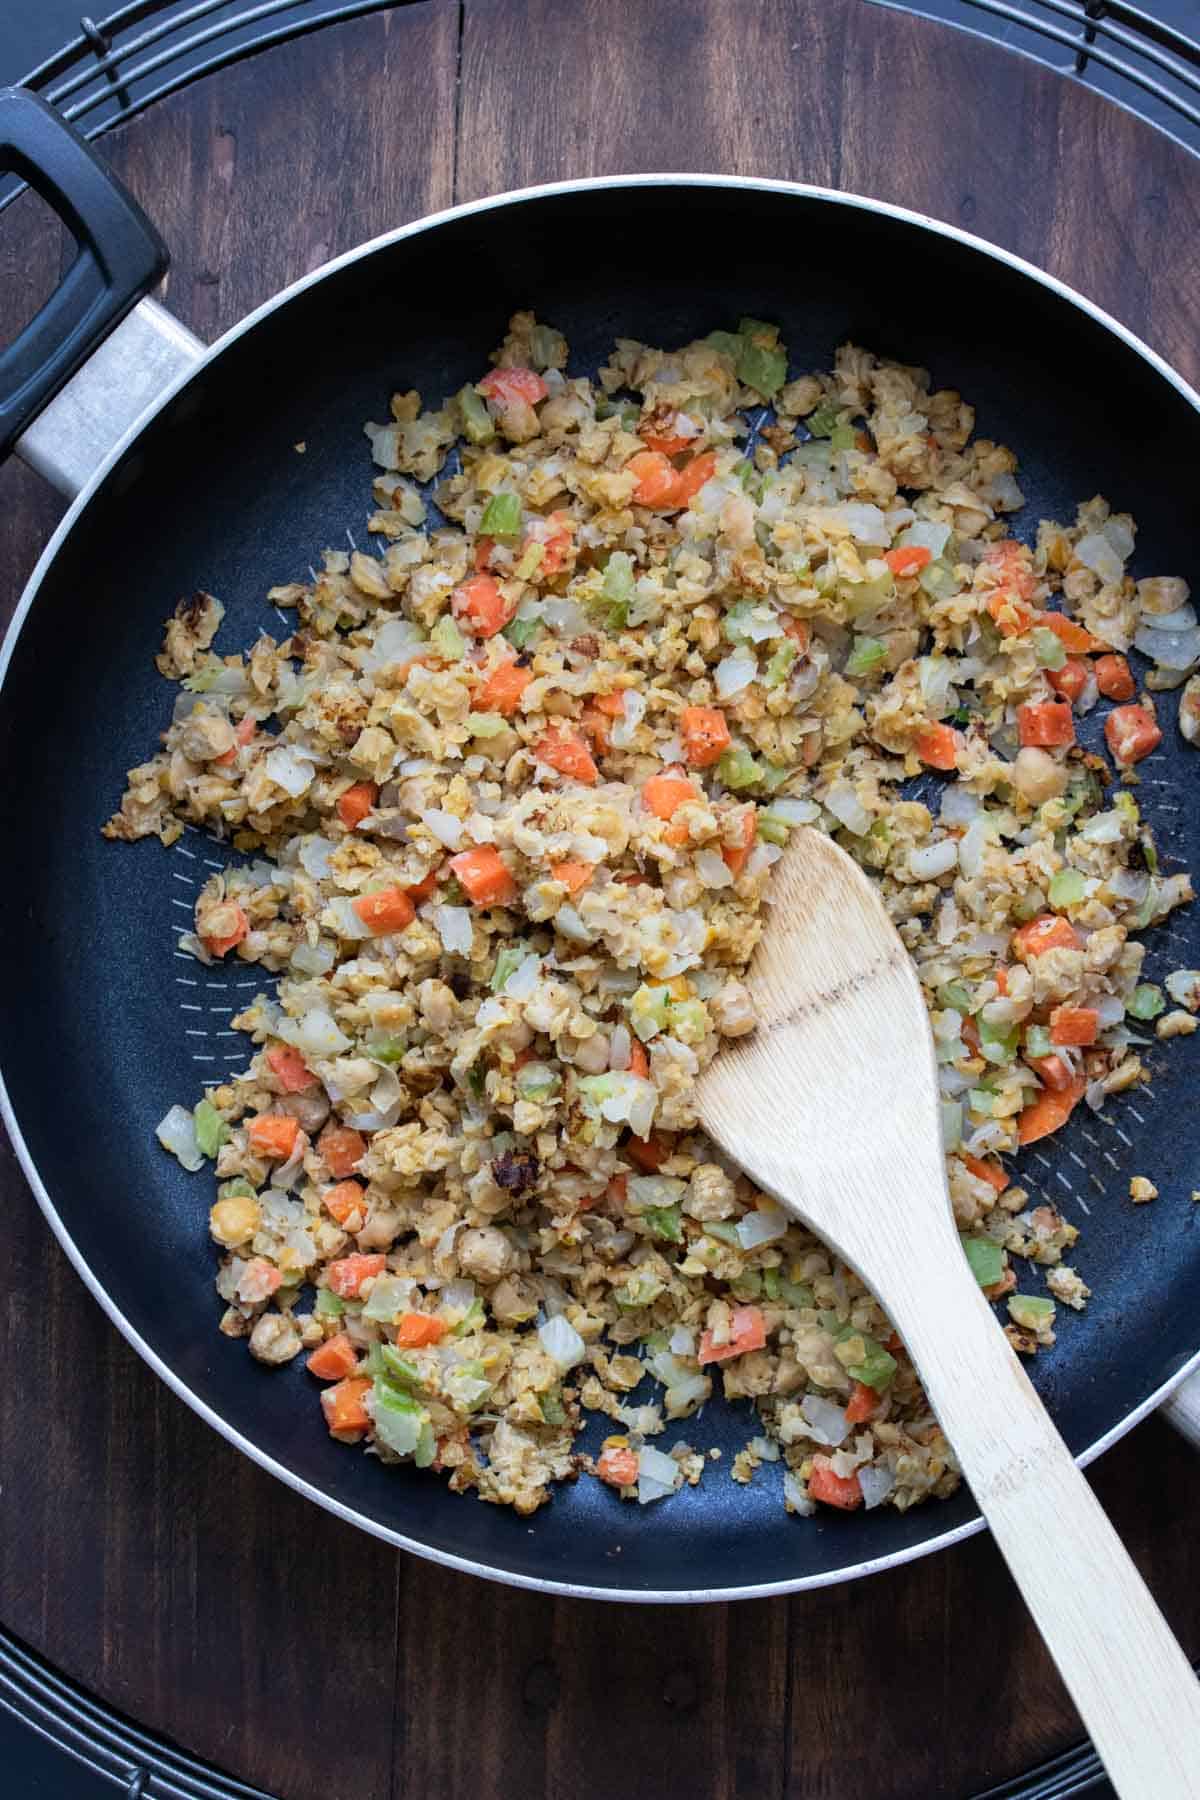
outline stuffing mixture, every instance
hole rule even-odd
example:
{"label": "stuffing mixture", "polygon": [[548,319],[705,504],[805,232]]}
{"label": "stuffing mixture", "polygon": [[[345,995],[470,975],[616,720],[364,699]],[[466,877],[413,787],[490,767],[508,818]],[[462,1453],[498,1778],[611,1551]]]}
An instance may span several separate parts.
{"label": "stuffing mixture", "polygon": [[[1146,1079],[1140,1047],[1196,1029],[1200,971],[1143,983],[1141,933],[1193,898],[1186,874],[1164,872],[1137,803],[1137,766],[1161,743],[1164,694],[1185,683],[1177,729],[1200,732],[1200,631],[1181,578],[1130,579],[1135,523],[1096,497],[1025,544],[1003,522],[1024,504],[1012,451],[973,435],[972,406],[926,376],[846,344],[829,372],[792,379],[777,328],[752,319],[671,351],[622,340],[595,379],[569,376],[563,336],[519,313],[485,375],[431,412],[414,391],[394,397],[388,423],[370,426],[379,553],[328,553],[320,574],[269,594],[297,617],[291,637],[219,655],[220,601],[200,592],[170,619],[158,668],[183,687],[159,753],[134,771],[109,837],[176,839],[187,825],[221,838],[250,859],[207,881],[182,946],[206,965],[235,958],[280,978],[233,1022],[254,1044],[246,1072],[163,1119],[158,1136],[189,1170],[215,1159],[221,1329],[268,1365],[303,1358],[328,1430],[348,1445],[443,1472],[452,1488],[529,1513],[582,1471],[647,1504],[699,1479],[705,1459],[677,1436],[714,1391],[755,1400],[761,1432],[732,1464],[735,1480],[782,1459],[788,1510],[912,1505],[956,1488],[959,1471],[897,1335],[863,1284],[722,1158],[696,1127],[694,1078],[726,1039],[755,1028],[744,972],[767,921],[772,867],[797,826],[828,831],[874,875],[921,975],[938,1052],[950,1188],[968,1262],[1022,1353],[1053,1345],[1056,1304],[1082,1309],[1090,1290],[1067,1261],[1077,1228],[1015,1186],[1003,1159]],[[1101,703],[1110,761],[1076,744],[1076,719]],[[612,1428],[595,1462],[574,1447],[588,1410]],[[1148,657],[1141,691],[1128,650]]]}

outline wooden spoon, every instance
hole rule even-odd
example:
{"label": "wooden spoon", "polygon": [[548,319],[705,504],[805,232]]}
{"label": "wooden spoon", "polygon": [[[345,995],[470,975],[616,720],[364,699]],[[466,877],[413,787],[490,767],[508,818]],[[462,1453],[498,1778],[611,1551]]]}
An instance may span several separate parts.
{"label": "wooden spoon", "polygon": [[821,833],[801,830],[774,870],[772,915],[748,976],[760,1020],[753,1034],[730,1042],[699,1079],[699,1107],[704,1128],[763,1188],[826,1241],[868,1284],[903,1338],[967,1480],[1117,1789],[1125,1800],[1169,1800],[1200,1795],[1200,1685],[1144,1583],[1038,1398],[968,1267],[955,1228],[946,1181],[936,1067],[927,1013],[914,967],[873,885],[850,858]]}

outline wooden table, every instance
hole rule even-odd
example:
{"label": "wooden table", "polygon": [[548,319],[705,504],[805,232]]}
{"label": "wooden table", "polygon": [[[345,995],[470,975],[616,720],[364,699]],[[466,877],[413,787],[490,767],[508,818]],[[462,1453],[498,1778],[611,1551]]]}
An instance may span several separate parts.
{"label": "wooden table", "polygon": [[[546,1796],[769,1796],[862,1800],[967,1796],[1072,1743],[1080,1728],[989,1542],[980,1540],[880,1578],[785,1600],[698,1609],[568,1603],[472,1580],[397,1554],[307,1504],[236,1454],[155,1381],[101,1316],[50,1237],[9,1151],[0,1162],[5,1238],[0,1278],[0,1616],[11,1630],[122,1710],[285,1800]],[[288,281],[373,234],[459,200],[557,177],[658,169],[722,170],[789,177],[884,197],[969,227],[1059,273],[1132,326],[1196,382],[1200,182],[1188,154],[1080,85],[965,35],[851,0],[697,0],[672,8],[641,0],[426,0],[293,42],[192,87],[104,140],[103,151],[161,227],[175,255],[165,301],[208,338]],[[1105,1457],[1096,1484],[1191,1655],[1200,1653],[1200,1463],[1154,1420]],[[58,507],[32,477],[12,466],[0,473],[0,601],[6,617]],[[59,251],[55,234],[25,205],[0,231],[0,316],[49,287]]]}

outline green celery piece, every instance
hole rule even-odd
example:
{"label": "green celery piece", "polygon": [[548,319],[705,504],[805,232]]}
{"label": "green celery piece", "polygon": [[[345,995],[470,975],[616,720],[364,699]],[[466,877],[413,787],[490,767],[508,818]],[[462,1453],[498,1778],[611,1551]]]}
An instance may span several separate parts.
{"label": "green celery piece", "polygon": [[397,1348],[389,1343],[379,1346],[384,1371],[391,1378],[409,1386],[419,1389],[422,1385],[420,1374],[415,1364],[401,1354]]}
{"label": "green celery piece", "polygon": [[461,660],[466,651],[466,643],[455,621],[449,614],[445,614],[437,621],[431,633],[431,643],[447,660],[454,661]]}
{"label": "green celery piece", "polygon": [[957,1149],[961,1142],[963,1117],[961,1100],[942,1100],[940,1104],[943,1144],[944,1150],[951,1151]]}
{"label": "green celery piece", "polygon": [[781,1296],[781,1277],[778,1268],[766,1268],[762,1270],[763,1289],[766,1299],[777,1302]]}
{"label": "green celery piece", "polygon": [[793,770],[783,765],[777,765],[764,760],[759,778],[760,785],[770,794],[776,793],[791,777]]}
{"label": "green celery piece", "polygon": [[504,538],[519,536],[521,524],[521,504],[518,495],[508,492],[501,492],[492,496],[486,506],[480,522],[480,532],[485,535]]}
{"label": "green celery piece", "polygon": [[218,1188],[218,1199],[224,1199],[238,1197],[256,1197],[256,1191],[249,1181],[242,1177],[238,1177],[221,1184]]}
{"label": "green celery piece", "polygon": [[1151,875],[1157,875],[1159,866],[1159,861],[1156,846],[1148,833],[1144,833],[1140,840],[1146,866]]}
{"label": "green celery piece", "polygon": [[994,1064],[1003,1065],[1012,1062],[1016,1055],[1020,1032],[1019,1025],[1015,1024],[1005,1027],[990,1025],[981,1013],[978,1020],[978,1027],[982,1052],[986,1060]]}
{"label": "green celery piece", "polygon": [[524,549],[514,569],[514,576],[521,580],[531,580],[538,571],[544,558],[545,545],[532,540]]}
{"label": "green celery piece", "polygon": [[847,1324],[835,1333],[835,1341],[845,1343],[855,1338],[861,1339],[866,1351],[861,1361],[846,1368],[853,1379],[880,1391],[888,1386],[895,1375],[898,1365],[895,1358],[881,1345],[859,1329]]}
{"label": "green celery piece", "polygon": [[730,749],[722,755],[718,764],[718,776],[725,787],[738,791],[761,781],[762,773],[760,766],[749,752],[741,749]]}
{"label": "green celery piece", "polygon": [[613,1298],[621,1309],[635,1310],[651,1304],[665,1289],[665,1285],[657,1276],[639,1273],[633,1275],[620,1287],[613,1290]]}
{"label": "green celery piece", "polygon": [[845,672],[852,677],[868,675],[886,659],[887,647],[881,640],[868,636],[855,638],[853,649],[845,665]]}
{"label": "green celery piece", "polygon": [[814,1306],[814,1296],[812,1288],[807,1284],[794,1282],[784,1277],[779,1277],[780,1296],[787,1305],[797,1308],[808,1308]]}
{"label": "green celery piece", "polygon": [[606,565],[601,586],[602,597],[612,605],[627,606],[634,593],[635,577],[632,557],[627,552],[615,551],[610,555]]}
{"label": "green celery piece", "polygon": [[762,1273],[757,1270],[744,1270],[730,1285],[734,1297],[740,1301],[745,1302],[757,1300],[762,1297]]}
{"label": "green celery piece", "polygon": [[400,1456],[415,1454],[420,1440],[423,1424],[428,1424],[428,1417],[417,1403],[384,1380],[376,1379],[373,1388],[375,1435],[382,1444]]}
{"label": "green celery piece", "polygon": [[1126,1010],[1129,1015],[1140,1020],[1150,1020],[1159,1016],[1165,1009],[1165,1001],[1162,991],[1156,984],[1145,983],[1137,986],[1126,1005]]}
{"label": "green celery piece", "polygon": [[498,954],[489,985],[493,993],[500,992],[509,978],[524,959],[528,952],[526,944],[520,941],[502,946]]}
{"label": "green celery piece", "polygon": [[485,1309],[481,1297],[475,1296],[462,1319],[453,1329],[452,1335],[456,1337],[468,1335],[485,1322]]}
{"label": "green celery piece", "polygon": [[566,1424],[566,1415],[562,1400],[560,1389],[555,1388],[547,1391],[539,1396],[539,1406],[545,1423],[554,1426]]}
{"label": "green celery piece", "polygon": [[750,489],[755,474],[754,465],[747,459],[743,457],[734,467],[733,473],[737,475],[739,481],[744,490]]}
{"label": "green celery piece", "polygon": [[472,1091],[477,1097],[482,1095],[484,1091],[486,1073],[481,1060],[473,1064],[467,1075],[468,1084]]}
{"label": "green celery piece", "polygon": [[1035,1024],[1027,1027],[1025,1034],[1025,1051],[1028,1056],[1040,1058],[1053,1054],[1054,1048],[1048,1027]]}
{"label": "green celery piece", "polygon": [[674,1243],[681,1243],[683,1235],[680,1204],[670,1206],[647,1208],[640,1215],[655,1237]]}
{"label": "green celery piece", "polygon": [[768,842],[780,847],[785,847],[789,840],[791,826],[786,821],[778,818],[767,811],[760,810],[757,819],[757,836],[760,841]]}
{"label": "green celery piece", "polygon": [[770,688],[779,687],[787,678],[798,656],[798,647],[792,639],[784,639],[773,652],[768,662],[763,679],[764,685]]}
{"label": "green celery piece", "polygon": [[986,1236],[964,1236],[960,1238],[968,1263],[980,1287],[989,1287],[1000,1281],[1004,1271],[1004,1253],[1000,1245]]}
{"label": "green celery piece", "polygon": [[463,420],[464,432],[470,442],[478,445],[491,441],[495,436],[495,426],[482,398],[471,384],[466,384],[456,396]]}
{"label": "green celery piece", "polygon": [[735,1225],[728,1221],[710,1221],[705,1223],[704,1230],[707,1235],[735,1248],[740,1248],[740,1243]]}
{"label": "green celery piece", "polygon": [[812,437],[829,438],[840,421],[841,409],[831,401],[823,401],[803,420]]}
{"label": "green celery piece", "polygon": [[743,340],[739,334],[731,332],[718,330],[709,333],[705,341],[712,346],[736,360],[740,355],[743,348]]}
{"label": "green celery piece", "polygon": [[437,1454],[437,1444],[431,1421],[427,1414],[423,1414],[420,1425],[414,1456],[415,1465],[419,1468],[425,1468],[431,1466]]}
{"label": "green celery piece", "polygon": [[317,1316],[332,1317],[340,1317],[344,1314],[345,1306],[341,1297],[335,1294],[329,1288],[318,1288],[316,1295],[314,1310]]}
{"label": "green celery piece", "polygon": [[839,450],[848,450],[856,447],[857,434],[853,426],[848,423],[838,423],[830,434],[830,441],[833,448]]}
{"label": "green celery piece", "polygon": [[1067,659],[1065,646],[1055,633],[1045,627],[1036,627],[1030,634],[1038,664],[1042,667],[1052,670],[1058,670],[1064,667]]}
{"label": "green celery piece", "polygon": [[205,1099],[201,1099],[194,1110],[194,1128],[198,1149],[207,1157],[215,1157],[221,1146],[229,1138],[229,1128],[226,1122],[214,1107]]}
{"label": "green celery piece", "polygon": [[743,344],[736,366],[739,381],[752,388],[769,400],[785,385],[787,375],[787,359],[785,351],[765,348],[747,339]]}
{"label": "green celery piece", "polygon": [[936,996],[940,1006],[955,1010],[965,1015],[970,1014],[973,1010],[972,997],[968,988],[961,981],[953,980],[938,988]]}
{"label": "green celery piece", "polygon": [[378,1029],[371,1029],[363,1040],[365,1053],[374,1061],[393,1066],[401,1061],[407,1050],[407,1039],[401,1034],[390,1034]]}
{"label": "green celery piece", "polygon": [[1048,890],[1048,898],[1051,905],[1057,909],[1077,904],[1084,899],[1086,892],[1086,879],[1079,870],[1072,868],[1065,868],[1058,871],[1051,879]]}
{"label": "green celery piece", "polygon": [[1051,1321],[1055,1313],[1055,1302],[1047,1297],[1013,1294],[1008,1298],[1007,1309],[1014,1322],[1025,1329],[1036,1330],[1039,1326]]}
{"label": "green celery piece", "polygon": [[501,714],[493,712],[481,713],[472,712],[467,715],[466,722],[467,728],[474,739],[489,739],[499,735],[508,728],[507,722]]}
{"label": "green celery piece", "polygon": [[967,1099],[971,1111],[980,1116],[991,1116],[994,1111],[995,1096],[984,1088],[974,1088],[967,1091]]}
{"label": "green celery piece", "polygon": [[749,622],[756,603],[750,600],[740,600],[727,610],[722,621],[722,632],[728,642],[736,644],[747,642]]}
{"label": "green celery piece", "polygon": [[767,348],[777,344],[781,330],[776,324],[745,316],[739,319],[738,334],[742,339],[764,340]]}
{"label": "green celery piece", "polygon": [[539,617],[523,618],[518,616],[513,618],[503,630],[502,635],[518,650],[524,650],[542,629],[542,621]]}

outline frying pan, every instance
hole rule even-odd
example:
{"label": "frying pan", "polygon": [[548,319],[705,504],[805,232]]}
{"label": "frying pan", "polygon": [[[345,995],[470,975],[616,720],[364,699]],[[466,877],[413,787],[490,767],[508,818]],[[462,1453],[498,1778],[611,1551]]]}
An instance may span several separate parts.
{"label": "frying pan", "polygon": [[[969,1493],[911,1510],[800,1521],[784,1514],[778,1465],[741,1488],[724,1471],[755,1426],[747,1407],[714,1402],[681,1435],[724,1454],[700,1485],[659,1506],[629,1507],[591,1479],[563,1488],[531,1519],[453,1495],[432,1478],[345,1450],[324,1432],[301,1364],[268,1371],[217,1333],[206,1176],[187,1176],[154,1142],[155,1121],[247,1057],[229,1019],[266,980],[244,966],[206,970],[176,950],[199,883],[233,852],[192,832],[175,847],[109,844],[98,829],[169,717],[173,692],[152,667],[163,619],[179,597],[204,586],[226,602],[222,645],[247,645],[261,627],[286,635],[262,596],[366,523],[372,466],[361,426],[400,387],[436,400],[474,378],[513,310],[531,306],[568,334],[574,371],[594,370],[619,334],[671,345],[748,314],[780,321],[795,369],[823,368],[846,338],[931,371],[976,404],[980,432],[1017,448],[1027,503],[1018,531],[1102,491],[1140,523],[1139,574],[1194,572],[1194,498],[1200,484],[1200,399],[1143,344],[1062,284],[960,231],[867,199],[785,184],[707,176],[656,176],[559,184],[463,206],[379,238],[300,281],[206,350],[145,295],[166,264],[152,228],[79,140],[27,94],[0,95],[0,165],[22,172],[63,215],[81,246],[72,274],[0,363],[0,432],[75,500],[33,573],[5,642],[0,710],[0,832],[11,856],[0,894],[0,1040],[4,1117],[44,1215],[91,1291],[138,1352],[203,1418],[264,1467],[343,1518],[421,1556],[518,1585],[611,1599],[697,1601],[786,1592],[866,1574],[955,1542],[981,1526]],[[1092,1458],[1156,1405],[1200,1360],[1200,1159],[1192,1107],[1197,1053],[1185,1042],[1149,1056],[1155,1082],[1018,1159],[1018,1178],[1085,1230],[1074,1262],[1096,1294],[1086,1314],[1062,1318],[1058,1345],[1032,1372],[1073,1452]],[[1169,866],[1200,863],[1200,799],[1169,695],[1165,747],[1144,765],[1139,794]],[[1149,974],[1200,963],[1200,920],[1187,910],[1150,937]],[[1132,1173],[1153,1174],[1161,1199],[1135,1212],[1125,1195]]]}

